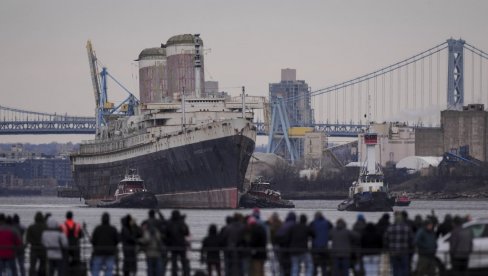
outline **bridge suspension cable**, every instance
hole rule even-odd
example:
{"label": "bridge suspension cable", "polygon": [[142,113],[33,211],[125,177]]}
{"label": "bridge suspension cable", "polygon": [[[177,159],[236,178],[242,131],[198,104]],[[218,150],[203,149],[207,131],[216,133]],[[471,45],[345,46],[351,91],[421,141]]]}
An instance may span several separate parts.
{"label": "bridge suspension cable", "polygon": [[[324,88],[316,90],[310,93],[310,96],[315,96],[326,93],[338,90],[345,87],[378,77],[378,76],[386,74],[411,64],[415,62],[430,56],[443,50],[447,48],[447,41],[437,45],[416,55],[393,64],[382,68],[375,71],[350,80],[346,81]],[[301,98],[306,97],[306,95],[297,95],[299,96],[290,97],[285,99],[284,98],[285,102],[291,101],[295,101]]]}

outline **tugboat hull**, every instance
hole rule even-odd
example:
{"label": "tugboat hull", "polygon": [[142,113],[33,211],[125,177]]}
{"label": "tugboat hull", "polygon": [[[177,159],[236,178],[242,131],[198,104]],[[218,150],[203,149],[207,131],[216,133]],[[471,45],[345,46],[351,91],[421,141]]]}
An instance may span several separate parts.
{"label": "tugboat hull", "polygon": [[97,207],[104,208],[143,208],[148,209],[155,208],[159,205],[156,197],[153,193],[149,192],[138,192],[133,194],[129,195],[117,200],[105,201],[100,201],[97,205]]}
{"label": "tugboat hull", "polygon": [[263,208],[295,208],[295,206],[292,201],[282,199],[278,200],[271,200],[251,195],[246,193],[247,194],[243,194],[240,198],[239,206],[243,208],[256,208],[254,207]]}
{"label": "tugboat hull", "polygon": [[355,194],[353,198],[349,198],[338,205],[338,211],[349,211],[372,212],[388,212],[393,211],[393,206],[395,202],[387,193],[383,192],[377,192],[371,193],[367,192],[362,194]]}

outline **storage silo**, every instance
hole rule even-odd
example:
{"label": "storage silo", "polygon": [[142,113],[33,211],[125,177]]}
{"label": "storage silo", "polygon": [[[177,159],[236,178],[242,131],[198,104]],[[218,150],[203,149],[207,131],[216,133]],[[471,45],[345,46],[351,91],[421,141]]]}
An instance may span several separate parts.
{"label": "storage silo", "polygon": [[204,92],[204,75],[203,46],[203,42],[198,34],[185,34],[173,36],[166,42],[166,50],[168,77],[168,94],[173,96],[173,100],[181,99],[183,88],[185,92],[185,97],[201,97]]}
{"label": "storage silo", "polygon": [[166,51],[163,44],[161,47],[149,48],[145,49],[141,52],[137,61],[139,62],[139,74],[140,96],[140,101],[143,103],[154,103],[167,102],[172,100],[172,95],[168,96],[168,83]]}

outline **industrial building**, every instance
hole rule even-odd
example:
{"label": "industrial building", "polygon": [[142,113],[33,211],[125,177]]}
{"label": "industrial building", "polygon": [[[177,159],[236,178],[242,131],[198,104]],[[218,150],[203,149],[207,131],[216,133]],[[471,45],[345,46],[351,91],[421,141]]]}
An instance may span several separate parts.
{"label": "industrial building", "polygon": [[462,110],[445,110],[441,112],[441,128],[420,128],[416,129],[415,154],[421,156],[441,156],[446,152],[462,156],[469,156],[480,161],[488,161],[488,112],[484,110],[484,104],[472,104],[464,106]]}
{"label": "industrial building", "polygon": [[143,49],[137,60],[139,63],[139,73],[140,99],[142,103],[153,103],[170,102],[180,100],[184,91],[184,96],[190,98],[198,98],[204,96],[205,89],[204,84],[204,71],[203,42],[199,34],[184,34],[174,36],[168,39],[166,44],[161,44],[161,47]]}
{"label": "industrial building", "polygon": [[10,153],[3,154],[5,157],[0,157],[0,190],[14,192],[18,193],[23,191],[27,194],[55,194],[57,187],[71,187],[73,183],[70,164],[70,160],[64,156],[52,157],[41,157],[29,152],[23,151],[21,145],[13,145]]}
{"label": "industrial building", "polygon": [[[297,80],[295,69],[286,68],[281,70],[281,81],[278,83],[273,83],[269,84],[269,93],[271,116],[272,118],[270,134],[270,138],[267,151],[275,153],[292,162],[299,160],[303,160],[305,150],[304,146],[305,140],[305,134],[315,130],[311,127],[313,123],[313,111],[311,107],[311,102],[310,89],[307,83],[302,80]],[[320,137],[315,137],[321,145],[325,138]],[[322,152],[322,148],[317,150]]]}
{"label": "industrial building", "polygon": [[281,69],[281,81],[278,83],[273,83],[269,84],[269,94],[270,104],[277,100],[277,98],[281,98],[284,100],[290,126],[310,126],[314,123],[313,112],[311,105],[310,89],[307,83],[303,80],[297,80],[296,75],[296,69],[285,68],[287,69]]}

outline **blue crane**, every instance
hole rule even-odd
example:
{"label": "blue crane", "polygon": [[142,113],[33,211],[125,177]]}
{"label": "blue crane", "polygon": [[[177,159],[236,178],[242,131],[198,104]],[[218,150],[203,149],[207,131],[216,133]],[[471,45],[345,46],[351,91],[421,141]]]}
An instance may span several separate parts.
{"label": "blue crane", "polygon": [[[123,85],[114,77],[109,73],[106,67],[102,67],[102,70],[99,74],[98,65],[98,60],[90,40],[88,40],[86,48],[87,50],[91,76],[95,98],[96,110],[96,122],[97,132],[100,127],[107,125],[109,116],[117,115],[122,116],[130,116],[135,114],[135,109],[139,104],[139,100]],[[107,77],[110,78],[126,92],[130,95],[127,98],[116,106],[112,103],[108,101],[107,82]]]}

